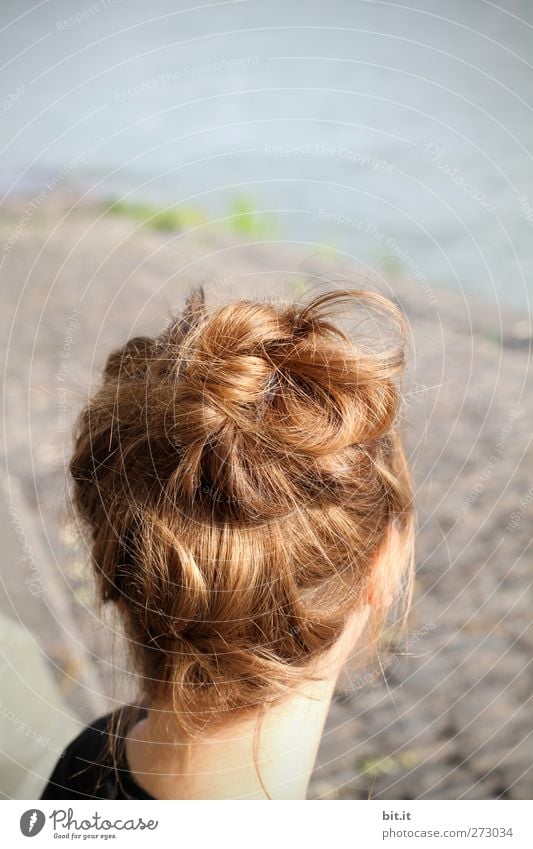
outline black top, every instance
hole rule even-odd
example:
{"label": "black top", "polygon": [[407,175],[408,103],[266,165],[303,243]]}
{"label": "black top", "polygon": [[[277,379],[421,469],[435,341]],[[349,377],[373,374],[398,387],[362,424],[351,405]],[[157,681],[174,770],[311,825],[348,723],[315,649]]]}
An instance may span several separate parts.
{"label": "black top", "polygon": [[[124,753],[119,754],[115,765],[108,749],[109,736],[112,732],[111,723],[116,714],[110,713],[97,720],[79,734],[74,741],[70,743],[62,754],[40,798],[44,800],[89,799],[150,799],[154,798],[138,785],[130,771]],[[145,711],[140,709],[139,718],[145,715]]]}

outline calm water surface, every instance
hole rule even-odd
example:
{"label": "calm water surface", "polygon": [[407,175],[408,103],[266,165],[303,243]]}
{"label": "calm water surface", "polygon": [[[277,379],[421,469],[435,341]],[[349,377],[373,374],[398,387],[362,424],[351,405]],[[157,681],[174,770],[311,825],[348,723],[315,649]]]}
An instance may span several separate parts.
{"label": "calm water surface", "polygon": [[374,269],[405,268],[420,281],[422,298],[428,282],[480,293],[527,309],[533,290],[533,4],[520,0],[491,4],[479,0],[405,3],[350,0],[251,0],[211,3],[123,0],[24,2],[2,5],[0,114],[1,118],[0,186],[3,199],[23,191],[33,197],[51,180],[56,189],[71,182],[85,187],[91,197],[121,197],[160,205],[199,205],[212,217],[228,216],[239,201],[257,212],[259,238],[266,238],[274,219],[278,238],[332,246]]}

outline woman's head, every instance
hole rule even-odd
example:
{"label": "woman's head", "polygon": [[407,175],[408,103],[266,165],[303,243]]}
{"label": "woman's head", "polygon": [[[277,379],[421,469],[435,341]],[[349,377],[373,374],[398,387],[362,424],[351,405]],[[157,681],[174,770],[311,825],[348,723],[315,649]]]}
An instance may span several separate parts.
{"label": "woman's head", "polygon": [[[93,562],[103,600],[117,602],[147,702],[173,706],[178,723],[188,735],[278,699],[303,680],[345,632],[349,622],[372,601],[374,627],[379,628],[387,607],[412,570],[413,512],[411,482],[396,424],[401,400],[399,381],[404,368],[405,326],[397,307],[381,296],[356,289],[319,296],[304,306],[243,300],[208,310],[201,291],[193,293],[184,311],[156,338],[136,337],[109,356],[100,386],[79,418],[70,468],[75,508],[90,531]],[[358,321],[373,318],[374,341],[344,332],[332,318],[342,307]],[[392,553],[384,562],[378,556],[386,550]]]}

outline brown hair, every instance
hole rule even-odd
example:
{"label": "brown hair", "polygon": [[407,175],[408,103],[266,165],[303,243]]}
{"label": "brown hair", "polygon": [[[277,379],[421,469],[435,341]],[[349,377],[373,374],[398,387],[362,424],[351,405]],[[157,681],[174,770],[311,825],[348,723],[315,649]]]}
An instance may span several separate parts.
{"label": "brown hair", "polygon": [[[400,380],[405,364],[406,325],[397,306],[379,294],[355,289],[323,294],[303,305],[242,300],[208,310],[202,290],[195,290],[182,313],[156,338],[136,337],[108,357],[101,384],[78,419],[70,470],[73,482],[73,504],[90,531],[92,559],[102,600],[118,602],[146,704],[171,705],[180,728],[189,740],[208,726],[279,699],[312,670],[313,662],[335,643],[366,593],[376,559],[393,527],[400,532],[387,582],[397,587],[412,575],[414,510],[410,477],[397,426],[401,400]],[[356,338],[331,320],[334,310],[352,305],[358,320],[374,317],[369,338]],[[399,332],[392,341],[382,319],[391,321]],[[376,626],[382,624],[385,608],[376,610]]]}

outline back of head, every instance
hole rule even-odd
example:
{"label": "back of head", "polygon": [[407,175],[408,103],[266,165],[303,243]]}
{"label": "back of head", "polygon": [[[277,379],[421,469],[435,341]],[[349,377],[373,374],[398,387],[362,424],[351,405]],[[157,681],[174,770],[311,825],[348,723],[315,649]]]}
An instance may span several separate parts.
{"label": "back of head", "polygon": [[[117,601],[148,702],[174,706],[181,729],[189,734],[279,698],[312,669],[314,661],[336,642],[353,613],[363,604],[377,555],[395,527],[401,540],[386,582],[397,587],[412,568],[413,512],[411,482],[397,427],[401,396],[399,381],[404,368],[405,325],[397,308],[381,295],[355,290],[320,295],[303,306],[242,300],[208,310],[201,291],[194,292],[185,309],[158,337],[135,337],[109,356],[101,384],[79,418],[71,464],[74,505],[90,531],[93,562],[103,600]],[[344,331],[332,318],[339,309],[350,309],[354,318],[380,317],[373,330],[388,342],[377,346]],[[375,623],[381,623],[385,609],[377,605]],[[399,334],[390,339],[390,321]]]}

